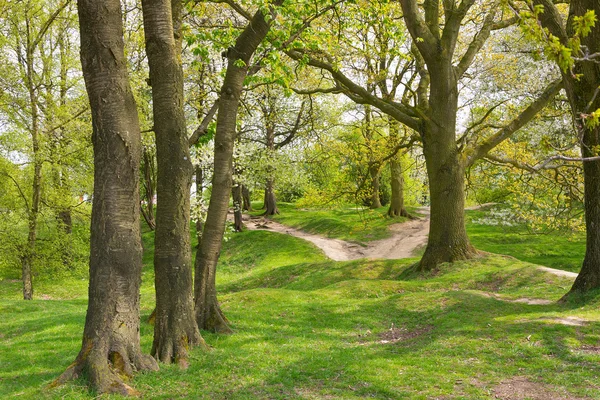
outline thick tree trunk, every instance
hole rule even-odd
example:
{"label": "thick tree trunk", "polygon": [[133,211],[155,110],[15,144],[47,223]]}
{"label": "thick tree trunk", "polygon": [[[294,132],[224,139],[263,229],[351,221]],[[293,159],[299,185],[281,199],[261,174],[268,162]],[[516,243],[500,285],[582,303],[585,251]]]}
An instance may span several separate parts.
{"label": "thick tree trunk", "polygon": [[274,190],[274,178],[267,178],[265,189],[264,203],[264,207],[265,211],[263,215],[267,216],[276,215],[280,213],[279,208],[278,210],[276,196]]}
{"label": "thick tree trunk", "polygon": [[253,211],[251,201],[250,195],[250,191],[247,186],[243,185],[242,184],[241,191],[242,189],[243,206],[243,210],[246,211]]}
{"label": "thick tree trunk", "polygon": [[157,151],[157,208],[154,261],[156,296],[156,315],[154,329],[154,339],[151,353],[157,360],[167,363],[175,362],[187,368],[190,348],[203,342],[194,318],[190,234],[190,192],[192,172],[183,103],[183,72],[181,62],[181,43],[178,39],[180,35],[181,6],[179,1],[175,0],[173,10],[170,0],[143,0],[142,4],[146,41],[146,50],[149,61],[153,103],[154,127]]}
{"label": "thick tree trunk", "polygon": [[82,67],[92,112],[94,159],[94,186],[91,233],[89,301],[81,350],[75,361],[53,384],[57,385],[85,373],[91,386],[100,393],[138,394],[123,381],[135,371],[159,369],[152,357],[142,354],[140,347],[139,311],[142,255],[139,214],[139,186],[140,132],[136,106],[129,84],[124,53],[121,7],[119,0],[78,0]]}
{"label": "thick tree trunk", "polygon": [[[212,185],[212,192],[200,247],[197,253],[195,267],[195,308],[196,318],[199,328],[217,332],[227,332],[231,331],[218,303],[216,293],[216,266],[220,253],[225,227],[232,181],[232,173],[233,147],[236,134],[237,115],[240,98],[250,59],[269,31],[270,23],[265,20],[265,15],[259,10],[238,38],[234,47],[229,48],[227,52],[228,66],[220,96],[215,139],[214,171]],[[283,0],[276,0],[273,5],[280,5]],[[272,21],[272,14],[268,20]]]}
{"label": "thick tree trunk", "polygon": [[456,144],[455,133],[458,93],[453,68],[449,60],[440,60],[438,67],[430,71],[431,77],[429,119],[424,125],[422,133],[423,146],[429,182],[431,209],[429,238],[425,252],[419,266],[420,270],[431,270],[441,263],[467,259],[475,257],[477,252],[469,241],[466,231],[464,213],[464,167]]}
{"label": "thick tree trunk", "polygon": [[[583,158],[597,156],[600,143],[600,127],[590,128],[581,117],[600,108],[600,96],[597,96],[597,91],[600,86],[600,64],[588,60],[587,62],[576,62],[575,71],[563,74],[567,95],[570,101],[575,124],[582,138],[581,149]],[[600,288],[600,161],[586,161],[583,163],[584,175],[586,236],[586,251],[581,270],[569,293],[583,293]],[[587,10],[594,10],[597,16],[600,15],[600,3],[595,0],[573,0],[570,5],[569,20],[571,24],[575,16],[582,16]],[[587,37],[583,38],[582,43],[592,55],[600,52],[600,27],[597,22],[595,26]],[[575,74],[581,74],[580,78],[574,79]],[[569,25],[568,32],[573,29]]]}
{"label": "thick tree trunk", "polygon": [[371,179],[371,185],[370,206],[371,209],[376,209],[382,207],[379,194],[380,190],[380,165],[376,163],[369,166],[369,172]]}
{"label": "thick tree trunk", "polygon": [[391,159],[390,163],[391,185],[391,196],[390,205],[388,211],[388,216],[393,217],[410,217],[404,206],[404,180],[401,160],[399,156],[396,156]]}

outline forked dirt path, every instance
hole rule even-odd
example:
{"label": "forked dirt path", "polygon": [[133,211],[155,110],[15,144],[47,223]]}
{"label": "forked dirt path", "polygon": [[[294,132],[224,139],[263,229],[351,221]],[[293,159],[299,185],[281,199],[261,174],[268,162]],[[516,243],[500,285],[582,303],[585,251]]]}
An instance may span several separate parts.
{"label": "forked dirt path", "polygon": [[[426,245],[429,232],[429,207],[422,207],[416,211],[420,214],[420,218],[401,223],[391,225],[387,228],[393,233],[390,238],[369,242],[366,247],[338,239],[334,239],[308,233],[279,223],[263,217],[253,218],[244,215],[244,224],[250,230],[262,229],[289,235],[309,241],[322,250],[331,259],[335,261],[344,261],[364,258],[377,259],[399,259],[413,257],[416,250]],[[537,266],[539,270],[559,276],[576,279],[577,273],[541,266]],[[488,205],[484,205],[467,208],[469,209],[477,209]]]}
{"label": "forked dirt path", "polygon": [[245,219],[244,224],[250,230],[262,229],[289,235],[309,241],[321,249],[331,259],[335,261],[344,261],[365,258],[394,259],[409,258],[413,256],[415,250],[426,244],[429,231],[429,211],[426,207],[418,210],[424,217],[392,225],[388,228],[392,231],[392,236],[385,239],[369,242],[366,247],[342,240],[323,237],[292,228],[262,217]]}

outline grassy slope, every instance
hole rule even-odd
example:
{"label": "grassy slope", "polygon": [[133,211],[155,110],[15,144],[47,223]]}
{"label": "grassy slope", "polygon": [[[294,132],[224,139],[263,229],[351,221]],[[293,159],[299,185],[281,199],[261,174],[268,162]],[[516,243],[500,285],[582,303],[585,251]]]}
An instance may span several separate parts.
{"label": "grassy slope", "polygon": [[[483,219],[485,211],[467,211],[467,228],[470,239],[477,248],[492,253],[509,255],[523,261],[578,273],[581,266],[585,250],[585,234],[564,234],[560,233],[542,234],[532,234],[525,226],[508,227],[474,224],[472,220]],[[348,208],[329,210],[304,210],[285,203],[280,207],[283,213],[272,218],[280,223],[310,232],[330,237],[362,243],[389,237],[390,233],[386,228],[393,223],[405,222],[405,218],[391,219],[386,217],[387,207],[375,210]]]}
{"label": "grassy slope", "polygon": [[510,255],[524,261],[559,269],[575,272],[579,272],[585,252],[585,233],[569,234],[554,233],[546,234],[532,234],[524,226],[508,227],[483,225],[469,223],[474,220],[481,219],[485,214],[481,211],[468,211],[467,216],[467,230],[473,244],[478,248],[493,253]]}
{"label": "grassy slope", "polygon": [[[360,243],[387,238],[391,233],[385,228],[391,224],[406,221],[404,217],[393,219],[387,218],[387,207],[383,207],[373,210],[367,208],[353,207],[330,209],[298,209],[293,204],[285,203],[277,203],[282,214],[271,217],[276,221],[286,225],[312,233],[321,234],[325,236]],[[256,215],[261,215],[259,210],[252,213]]]}
{"label": "grassy slope", "polygon": [[[237,333],[230,336],[204,335],[213,351],[194,350],[192,366],[186,371],[163,366],[161,372],[137,375],[132,384],[148,398],[273,399],[448,398],[494,398],[493,388],[501,381],[517,376],[541,383],[554,394],[600,398],[597,388],[600,355],[580,350],[585,345],[597,346],[600,339],[600,316],[597,299],[582,305],[532,305],[512,303],[489,297],[489,292],[506,300],[524,297],[557,300],[567,291],[571,281],[538,271],[528,263],[497,256],[445,267],[426,279],[413,275],[408,267],[415,260],[334,262],[326,260],[320,251],[300,239],[257,230],[236,235],[225,244],[220,265],[219,286],[223,307]],[[0,281],[0,397],[92,399],[81,381],[48,391],[42,388],[65,369],[79,350],[86,306],[84,282],[57,282],[38,286],[37,293],[56,300],[18,301],[20,288],[17,282]],[[151,253],[146,252],[142,294],[142,312],[145,317],[153,307]],[[591,320],[586,326],[567,326],[556,323],[554,318],[574,315]],[[149,351],[153,328],[143,322],[141,334],[144,350]]]}

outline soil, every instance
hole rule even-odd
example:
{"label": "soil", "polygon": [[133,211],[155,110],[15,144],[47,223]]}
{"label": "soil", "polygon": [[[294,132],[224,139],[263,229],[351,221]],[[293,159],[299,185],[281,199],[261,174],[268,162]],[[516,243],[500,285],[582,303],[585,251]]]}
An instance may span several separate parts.
{"label": "soil", "polygon": [[523,400],[527,399],[538,400],[583,400],[584,398],[572,396],[562,388],[555,387],[551,385],[531,381],[527,378],[518,376],[502,382],[492,389],[496,399],[511,400]]}

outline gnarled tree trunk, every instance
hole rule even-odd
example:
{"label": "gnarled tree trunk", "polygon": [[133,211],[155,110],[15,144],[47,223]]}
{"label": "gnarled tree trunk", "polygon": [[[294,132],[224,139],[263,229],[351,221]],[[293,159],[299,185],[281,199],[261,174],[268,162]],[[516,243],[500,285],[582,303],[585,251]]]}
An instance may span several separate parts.
{"label": "gnarled tree trunk", "polygon": [[277,206],[277,202],[275,193],[274,188],[274,178],[267,178],[265,189],[264,202],[264,207],[265,211],[263,215],[268,216],[279,214],[280,212]]}
{"label": "gnarled tree trunk", "polygon": [[247,186],[243,185],[242,184],[241,191],[242,189],[243,206],[243,210],[246,211],[253,211],[251,201],[250,195],[251,197],[250,191]]}
{"label": "gnarled tree trunk", "polygon": [[379,194],[380,188],[380,165],[377,163],[372,163],[369,167],[369,172],[371,181],[370,209],[376,209],[382,207]]}
{"label": "gnarled tree trunk", "polygon": [[124,53],[121,7],[119,0],[78,0],[82,67],[92,112],[94,159],[95,168],[91,236],[89,300],[81,350],[75,361],[54,383],[56,385],[78,376],[85,371],[90,384],[96,391],[103,393],[138,394],[124,381],[136,371],[159,369],[153,358],[141,353],[139,326],[139,291],[141,280],[142,252],[139,213],[139,186],[140,132],[136,105],[129,84]]}

